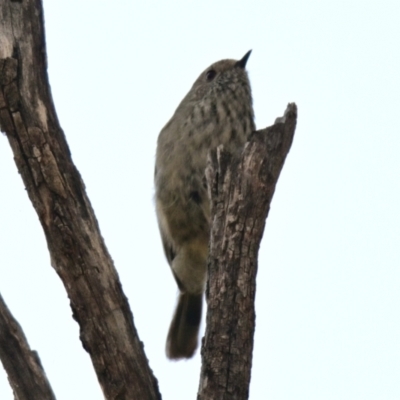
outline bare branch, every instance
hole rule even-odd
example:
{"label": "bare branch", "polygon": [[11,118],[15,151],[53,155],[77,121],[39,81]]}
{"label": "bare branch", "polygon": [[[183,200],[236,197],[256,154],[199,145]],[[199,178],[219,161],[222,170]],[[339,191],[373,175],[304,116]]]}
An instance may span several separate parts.
{"label": "bare branch", "polygon": [[7,307],[1,295],[0,296],[0,358],[7,373],[10,384],[14,392],[15,398],[19,400],[55,400],[54,394],[43,369],[38,354],[31,350],[24,334],[20,326]]}
{"label": "bare branch", "polygon": [[42,4],[40,0],[26,0],[22,1],[0,0],[0,115],[0,123],[7,136],[14,154],[16,164],[26,187],[30,199],[38,215],[45,233],[53,267],[61,278],[69,297],[74,316],[80,327],[80,336],[83,346],[90,355],[106,399],[160,399],[158,384],[150,368],[135,328],[128,302],[122,290],[118,275],[100,233],[99,227],[79,173],[73,164],[67,142],[58,122],[48,82]]}
{"label": "bare branch", "polygon": [[289,104],[284,116],[278,119],[274,125],[264,130],[255,132],[247,143],[239,161],[221,147],[212,152],[206,172],[211,200],[212,227],[210,244],[208,284],[206,294],[208,304],[206,332],[202,348],[202,368],[198,400],[212,399],[248,399],[249,393],[255,320],[254,300],[255,294],[258,252],[271,202],[277,181],[293,139],[296,123],[297,109],[295,104]]}

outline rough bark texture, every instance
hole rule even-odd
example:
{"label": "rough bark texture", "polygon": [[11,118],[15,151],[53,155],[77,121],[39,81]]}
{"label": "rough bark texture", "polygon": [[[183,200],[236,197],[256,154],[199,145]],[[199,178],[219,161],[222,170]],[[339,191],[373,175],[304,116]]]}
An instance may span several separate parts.
{"label": "rough bark texture", "polygon": [[[40,0],[0,0],[0,126],[7,136],[13,151],[16,164],[45,233],[53,267],[61,278],[69,296],[74,317],[80,326],[80,335],[83,346],[90,355],[106,399],[160,399],[157,382],[153,375],[136,332],[128,302],[122,290],[116,270],[106,248],[81,178],[71,159],[69,149],[57,119],[48,82],[42,5]],[[242,153],[240,160],[236,160],[221,148],[212,153],[207,171],[213,221],[210,244],[209,269],[209,281],[206,294],[208,304],[207,328],[202,348],[203,361],[198,399],[248,399],[255,322],[254,301],[258,251],[275,186],[293,138],[297,112],[295,104],[290,104],[283,117],[271,127],[253,134]],[[37,355],[30,350],[19,326],[12,318],[4,304],[0,300],[0,356],[18,399],[54,399]]]}
{"label": "rough bark texture", "polygon": [[133,322],[133,317],[111,258],[106,248],[96,219],[81,178],[71,159],[70,152],[56,115],[48,82],[42,5],[40,0],[26,0],[20,1],[0,0],[0,125],[7,136],[13,151],[16,164],[26,187],[30,199],[38,215],[46,236],[52,265],[62,280],[69,296],[73,315],[80,327],[80,336],[83,346],[90,355],[106,399],[160,399],[158,384],[151,371]]}
{"label": "rough bark texture", "polygon": [[254,300],[255,296],[258,251],[270,205],[278,178],[293,139],[296,123],[297,109],[295,104],[289,104],[283,118],[279,118],[273,126],[254,133],[246,144],[240,159],[236,160],[221,147],[212,152],[206,172],[211,200],[212,227],[210,243],[209,266],[209,275],[206,296],[208,307],[206,321],[207,325],[202,347],[202,367],[198,400],[219,399],[248,399],[249,393],[255,320]]}
{"label": "rough bark texture", "polygon": [[49,400],[55,400],[55,398],[40,361],[39,357],[36,352],[31,350],[23,332],[19,324],[13,317],[0,294],[0,357],[5,370],[6,370],[10,384],[14,392],[15,398],[19,400],[30,400],[34,399]]}

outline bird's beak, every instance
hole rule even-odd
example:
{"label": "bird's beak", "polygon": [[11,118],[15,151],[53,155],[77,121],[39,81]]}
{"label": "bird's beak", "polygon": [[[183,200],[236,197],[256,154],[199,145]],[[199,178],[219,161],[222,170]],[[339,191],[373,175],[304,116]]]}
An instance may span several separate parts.
{"label": "bird's beak", "polygon": [[253,50],[249,50],[244,56],[242,59],[236,62],[235,66],[244,69],[252,51]]}

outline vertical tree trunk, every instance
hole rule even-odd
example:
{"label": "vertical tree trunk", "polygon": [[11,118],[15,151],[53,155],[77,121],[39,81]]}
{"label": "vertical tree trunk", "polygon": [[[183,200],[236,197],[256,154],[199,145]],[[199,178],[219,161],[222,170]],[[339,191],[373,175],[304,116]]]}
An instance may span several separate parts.
{"label": "vertical tree trunk", "polygon": [[249,387],[251,371],[255,317],[254,301],[255,297],[258,251],[270,205],[277,181],[293,139],[296,124],[297,110],[295,104],[289,104],[284,117],[279,119],[273,126],[264,130],[255,132],[247,143],[239,160],[235,159],[221,147],[211,154],[207,172],[207,177],[211,200],[212,230],[211,229],[208,284],[206,294],[208,306],[206,331],[202,349],[202,368],[198,400],[215,399],[247,399],[249,395]]}

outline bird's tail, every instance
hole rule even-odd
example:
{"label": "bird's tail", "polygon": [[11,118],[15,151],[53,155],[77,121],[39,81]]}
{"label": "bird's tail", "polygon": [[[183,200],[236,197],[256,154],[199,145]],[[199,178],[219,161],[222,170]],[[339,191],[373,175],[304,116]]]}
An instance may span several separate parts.
{"label": "bird's tail", "polygon": [[198,333],[201,320],[202,306],[202,294],[195,294],[181,293],[179,297],[178,304],[176,308],[174,316],[169,329],[166,346],[166,353],[168,358],[175,359],[189,358],[193,356],[198,344]]}

